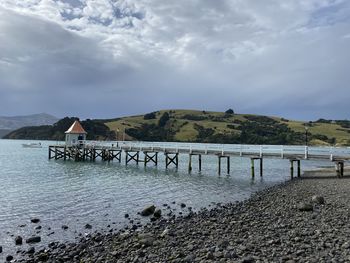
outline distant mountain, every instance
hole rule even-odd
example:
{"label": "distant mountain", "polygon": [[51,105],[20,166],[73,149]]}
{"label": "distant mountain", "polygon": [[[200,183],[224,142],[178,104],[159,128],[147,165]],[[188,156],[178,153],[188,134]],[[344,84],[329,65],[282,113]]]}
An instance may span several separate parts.
{"label": "distant mountain", "polygon": [[8,134],[13,130],[8,129],[0,129],[0,139],[4,137],[4,136]]}
{"label": "distant mountain", "polygon": [[59,119],[51,115],[44,113],[40,113],[42,114],[37,114],[22,116],[16,116],[10,117],[0,116],[0,130],[14,130],[27,126],[51,125],[57,122]]}
{"label": "distant mountain", "polygon": [[[75,120],[79,119],[75,117],[66,117],[51,125],[32,126],[24,127],[20,128],[7,134],[3,139],[27,139],[50,140],[65,140],[65,133]],[[116,136],[115,132],[110,130],[103,122],[96,120],[86,120],[81,122],[82,126],[87,131],[87,140],[115,140]]]}

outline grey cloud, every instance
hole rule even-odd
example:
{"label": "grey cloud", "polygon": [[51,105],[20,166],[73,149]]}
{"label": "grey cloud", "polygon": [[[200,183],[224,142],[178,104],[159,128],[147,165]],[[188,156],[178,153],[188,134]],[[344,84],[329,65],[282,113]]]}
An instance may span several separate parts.
{"label": "grey cloud", "polygon": [[192,108],[222,110],[232,106],[237,111],[285,116],[291,118],[349,118],[345,106],[350,98],[348,69],[350,61],[349,42],[349,21],[345,18],[349,16],[350,3],[346,1],[316,0],[283,1],[271,0],[260,2],[251,0],[241,1],[222,0],[216,1],[204,0],[168,1],[160,0],[86,1],[63,0],[52,2],[49,8],[41,3],[34,4],[28,8],[22,8],[14,1],[5,2],[0,21],[0,98],[2,115],[14,113],[21,114],[27,109],[40,112],[45,111],[59,115],[78,115],[86,117],[114,117],[119,115],[140,113],[163,108]]}

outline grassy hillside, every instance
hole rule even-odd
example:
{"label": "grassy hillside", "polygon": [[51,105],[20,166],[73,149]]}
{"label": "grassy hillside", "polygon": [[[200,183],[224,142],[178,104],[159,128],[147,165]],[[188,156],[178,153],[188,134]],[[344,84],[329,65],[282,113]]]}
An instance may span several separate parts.
{"label": "grassy hillside", "polygon": [[[120,140],[125,128],[128,139],[140,139],[147,140],[148,134],[159,128],[158,125],[160,119],[166,112],[169,113],[169,119],[165,126],[164,134],[160,135],[159,140],[180,141],[198,141],[228,143],[261,143],[284,144],[305,144],[305,124],[308,128],[308,134],[309,144],[314,145],[350,145],[350,121],[338,121],[334,122],[323,120],[319,122],[310,122],[306,123],[301,121],[287,120],[282,118],[243,114],[229,114],[222,112],[199,111],[193,110],[162,110],[154,113],[154,116],[149,116],[141,115],[121,118],[111,121],[106,120],[105,124],[113,131],[117,133]],[[143,130],[143,133],[139,134],[132,132],[136,130]]]}
{"label": "grassy hillside", "polygon": [[[308,126],[308,145],[350,145],[350,121],[344,120],[332,121],[321,119],[314,122],[307,122],[288,120],[284,118],[244,114],[235,114],[231,112],[218,112],[191,110],[162,110],[142,115],[103,120],[87,120],[82,122],[83,127],[88,131],[88,139],[116,140],[122,140],[125,132],[125,140],[164,141],[199,142],[222,143],[268,144],[286,144],[305,145],[305,126]],[[76,118],[65,118],[51,126],[25,127],[10,133],[6,138],[17,139],[49,139],[60,140],[64,138],[64,132]]]}

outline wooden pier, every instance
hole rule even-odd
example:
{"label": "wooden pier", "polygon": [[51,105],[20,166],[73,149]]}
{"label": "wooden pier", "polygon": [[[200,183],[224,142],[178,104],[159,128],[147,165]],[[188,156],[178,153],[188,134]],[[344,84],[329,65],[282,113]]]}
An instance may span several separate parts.
{"label": "wooden pier", "polygon": [[[165,168],[172,166],[178,168],[179,164],[179,155],[188,154],[188,171],[191,172],[193,168],[192,163],[192,157],[198,157],[198,170],[202,171],[202,155],[208,155],[217,156],[218,160],[218,174],[222,174],[222,160],[226,161],[226,174],[230,174],[230,159],[236,157],[247,158],[251,158],[251,175],[254,179],[256,170],[255,163],[258,161],[259,175],[263,177],[263,160],[267,158],[270,159],[286,159],[290,161],[290,175],[293,180],[295,172],[294,164],[296,164],[296,176],[301,177],[301,161],[315,160],[319,161],[332,162],[335,164],[337,176],[344,176],[344,163],[350,160],[350,149],[346,148],[339,148],[335,149],[322,147],[292,146],[240,145],[224,145],[172,143],[157,143],[145,142],[141,143],[131,142],[116,142],[108,144],[98,145],[88,142],[84,142],[77,145],[66,146],[66,145],[50,145],[48,155],[49,159],[59,160],[90,161],[100,160],[109,162],[114,161],[121,162],[123,154],[125,157],[125,166],[132,162],[138,164],[142,161],[146,167],[149,163],[157,166],[159,161],[158,154],[163,153],[165,157]],[[140,153],[142,153],[144,158],[142,160]]]}

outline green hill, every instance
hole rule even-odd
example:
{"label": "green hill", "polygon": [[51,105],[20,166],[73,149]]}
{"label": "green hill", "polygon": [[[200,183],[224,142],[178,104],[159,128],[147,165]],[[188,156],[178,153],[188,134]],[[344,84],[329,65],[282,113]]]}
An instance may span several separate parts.
{"label": "green hill", "polygon": [[[294,144],[305,145],[305,126],[308,126],[308,143],[311,145],[350,145],[350,121],[346,120],[331,121],[322,119],[314,122],[304,122],[275,117],[257,115],[241,114],[236,114],[232,111],[222,112],[201,111],[193,110],[163,110],[142,115],[132,116],[114,119],[82,121],[82,125],[87,131],[90,139],[115,139],[122,140],[124,136],[126,140],[164,141],[200,142],[223,143],[271,144]],[[19,139],[60,139],[64,138],[64,130],[70,126],[66,117],[65,125],[58,130],[57,125],[49,126],[30,127],[22,128],[13,132],[6,136],[6,138]]]}

